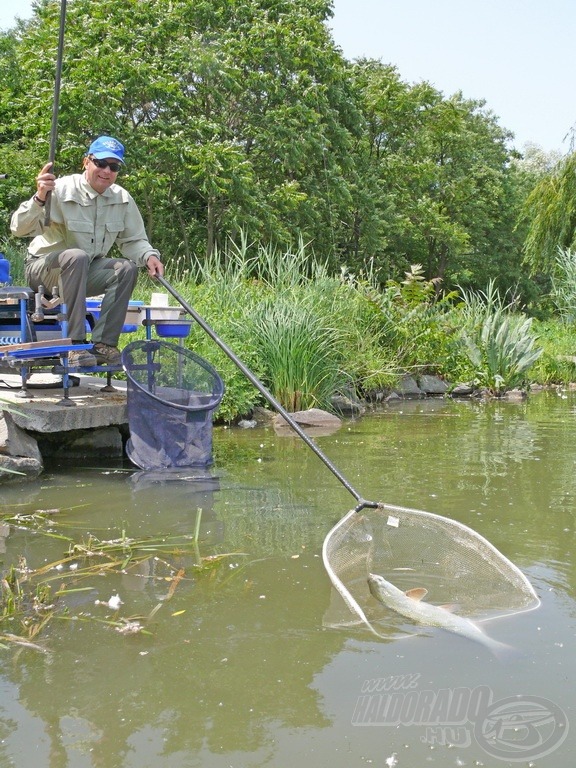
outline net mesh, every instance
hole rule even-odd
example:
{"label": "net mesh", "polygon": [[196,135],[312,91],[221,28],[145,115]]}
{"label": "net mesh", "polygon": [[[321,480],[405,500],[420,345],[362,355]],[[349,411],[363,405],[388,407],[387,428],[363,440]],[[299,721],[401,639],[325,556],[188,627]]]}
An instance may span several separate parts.
{"label": "net mesh", "polygon": [[132,462],[142,469],[155,470],[170,468],[207,467],[212,463],[212,412],[220,403],[224,393],[224,386],[221,378],[208,362],[184,347],[161,341],[150,340],[133,342],[123,350],[122,361],[127,377],[127,399],[130,436],[126,446],[126,452]]}
{"label": "net mesh", "polygon": [[459,615],[480,621],[530,610],[539,605],[539,600],[526,576],[492,545],[475,531],[456,521],[430,513],[381,503],[377,508],[349,512],[329,533],[324,541],[323,561],[335,590],[324,622],[325,626],[340,627],[364,624],[377,635],[389,635],[394,625],[390,611],[371,595],[367,581],[369,572],[379,574],[402,590],[423,587],[427,589],[426,601],[437,605],[452,604]]}

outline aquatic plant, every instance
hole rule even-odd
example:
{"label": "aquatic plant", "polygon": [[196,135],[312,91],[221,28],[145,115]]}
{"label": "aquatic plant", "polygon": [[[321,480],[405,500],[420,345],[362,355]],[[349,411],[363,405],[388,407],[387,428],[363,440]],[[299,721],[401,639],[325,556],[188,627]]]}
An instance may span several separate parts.
{"label": "aquatic plant", "polygon": [[[162,536],[140,539],[131,538],[123,529],[117,538],[101,539],[89,533],[77,540],[56,529],[65,529],[54,519],[55,510],[42,510],[27,514],[17,514],[4,517],[2,522],[17,528],[23,528],[48,537],[62,540],[67,548],[63,557],[33,569],[21,556],[16,564],[12,564],[0,578],[0,647],[19,645],[41,651],[47,650],[35,640],[53,619],[68,620],[72,618],[108,624],[124,635],[147,631],[146,625],[167,601],[171,599],[180,583],[218,572],[221,566],[229,563],[231,557],[242,558],[242,553],[213,553],[202,557],[199,550],[198,529],[201,510],[197,512],[197,525],[192,535]],[[102,618],[92,616],[83,611],[73,617],[65,597],[84,592],[93,592],[93,584],[85,586],[86,581],[97,577],[139,574],[144,564],[149,564],[146,577],[156,582],[169,585],[166,594],[145,616],[120,617],[117,612],[122,603],[117,593],[108,600],[95,602],[109,608],[115,615]]]}
{"label": "aquatic plant", "polygon": [[486,388],[496,395],[501,395],[506,390],[526,384],[527,372],[543,353],[536,336],[532,331],[533,319],[513,310],[515,302],[506,303],[491,281],[486,292],[461,291],[464,302],[458,313],[462,321],[461,339],[467,355],[475,370],[475,380],[478,385]]}

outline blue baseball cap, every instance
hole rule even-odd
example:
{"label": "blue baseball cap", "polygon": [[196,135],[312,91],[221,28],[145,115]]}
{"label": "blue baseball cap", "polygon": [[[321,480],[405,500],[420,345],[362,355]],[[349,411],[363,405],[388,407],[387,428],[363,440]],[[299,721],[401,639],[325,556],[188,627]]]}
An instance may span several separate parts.
{"label": "blue baseball cap", "polygon": [[100,136],[92,142],[88,150],[88,155],[92,155],[97,159],[113,158],[123,163],[125,149],[121,142],[114,138],[109,136]]}

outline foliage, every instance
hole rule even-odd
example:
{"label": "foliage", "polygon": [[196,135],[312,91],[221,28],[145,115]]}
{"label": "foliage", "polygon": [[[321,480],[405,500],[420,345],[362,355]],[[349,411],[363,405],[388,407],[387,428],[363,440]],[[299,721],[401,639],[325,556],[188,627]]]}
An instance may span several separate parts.
{"label": "foliage", "polygon": [[4,241],[0,240],[0,251],[3,252],[10,263],[10,274],[13,285],[26,285],[24,262],[25,255],[21,246],[16,244],[13,240],[5,239]]}
{"label": "foliage", "polygon": [[[428,82],[406,83],[395,68],[373,60],[346,61],[333,42],[328,25],[333,10],[330,0],[90,0],[73,0],[67,12],[57,163],[59,174],[77,171],[83,150],[97,133],[114,133],[126,142],[128,164],[120,181],[138,200],[151,239],[160,249],[177,288],[260,378],[276,382],[294,405],[305,382],[280,383],[282,373],[265,346],[286,344],[327,333],[317,359],[328,367],[318,379],[338,388],[344,380],[360,391],[387,387],[401,372],[434,372],[453,380],[478,376],[497,391],[523,375],[519,370],[536,350],[521,346],[532,337],[532,328],[509,307],[472,323],[470,306],[486,284],[505,294],[511,287],[533,314],[545,312],[543,295],[558,245],[570,249],[574,235],[575,155],[555,162],[531,150],[524,159],[510,148],[511,136],[481,100],[465,99],[460,92],[446,97]],[[38,0],[32,18],[0,36],[0,170],[11,177],[0,184],[0,208],[5,220],[18,203],[32,194],[33,178],[47,157],[60,5],[56,0]],[[221,371],[228,388],[218,416],[228,421],[249,413],[261,398],[234,365],[197,327],[188,342]],[[19,280],[22,258],[5,231],[0,233]],[[523,266],[522,246],[527,232],[524,257],[536,274],[532,280]],[[459,285],[466,293],[459,304],[452,290]],[[320,387],[311,399],[327,400]],[[303,362],[311,354],[298,347]],[[137,291],[150,290],[141,280]]]}
{"label": "foliage", "polygon": [[[476,283],[484,284],[490,275],[511,272],[520,277],[522,233],[514,233],[519,201],[525,193],[506,145],[511,136],[499,126],[483,101],[466,100],[459,92],[447,99],[427,82],[410,85],[402,81],[396,69],[373,60],[360,60],[352,70],[367,125],[358,152],[363,181],[368,183],[368,196],[377,207],[380,232],[368,231],[374,220],[358,210],[356,226],[349,229],[359,238],[356,249],[378,259],[386,271],[389,264],[405,270],[411,262],[423,264],[426,278],[441,277],[446,285]],[[380,251],[372,251],[362,237],[374,244]]]}
{"label": "foliage", "polygon": [[251,315],[244,318],[244,327],[251,338],[259,357],[265,364],[265,377],[274,396],[286,410],[293,412],[313,407],[330,409],[330,398],[342,385],[342,376],[339,366],[340,359],[339,344],[342,334],[335,328],[328,325],[327,320],[311,308],[295,302],[293,297],[286,296],[281,299],[260,304]]}
{"label": "foliage", "polygon": [[[215,292],[210,285],[204,284],[194,286],[188,282],[182,283],[170,281],[179,294],[189,302],[223,342],[227,344],[244,363],[259,378],[262,374],[262,364],[255,352],[254,346],[250,340],[237,333],[237,328],[243,315],[243,299],[247,299],[244,308],[250,304],[250,285],[243,284],[232,293],[222,289]],[[231,423],[240,416],[249,414],[260,401],[260,396],[258,392],[223,351],[219,348],[199,326],[193,324],[187,343],[195,352],[210,362],[220,374],[225,383],[226,389],[223,399],[214,416],[219,420]]]}
{"label": "foliage", "polygon": [[[218,333],[288,411],[314,406],[329,407],[330,397],[337,392],[351,390],[367,394],[389,388],[407,371],[416,376],[433,372],[451,382],[473,381],[497,394],[526,383],[527,371],[542,355],[532,328],[532,320],[518,311],[518,299],[503,299],[491,280],[486,292],[465,291],[440,294],[438,280],[426,280],[421,265],[412,265],[401,281],[391,281],[381,290],[371,273],[356,275],[343,267],[339,275],[331,275],[327,265],[308,261],[303,244],[297,251],[259,248],[257,260],[249,247],[239,248],[232,244],[220,254],[197,268],[198,285],[183,284],[176,289],[186,294],[201,315],[212,319]],[[220,370],[228,389],[217,418],[229,421],[248,414],[260,399],[254,387],[198,328],[188,342]]]}
{"label": "foliage", "polygon": [[[128,173],[122,179],[142,208],[150,237],[167,254],[211,253],[241,228],[259,240],[284,244],[302,234],[328,250],[347,195],[354,107],[345,75],[345,66],[324,25],[331,8],[326,1],[278,0],[272,4],[256,0],[201,2],[182,0],[75,0],[67,10],[64,67],[60,101],[58,165],[61,173],[77,170],[83,148],[96,133],[112,133],[127,142]],[[30,21],[6,40],[11,62],[0,104],[4,115],[3,148],[0,158],[14,177],[8,209],[30,194],[26,189],[46,157],[59,3],[43,1]]]}
{"label": "foliage", "polygon": [[534,383],[542,385],[567,384],[576,381],[576,359],[574,353],[576,346],[576,325],[553,319],[549,319],[545,321],[535,321],[535,327],[543,353],[530,372],[531,379]]}
{"label": "foliage", "polygon": [[548,272],[553,269],[559,247],[561,250],[576,248],[576,153],[572,153],[559,161],[554,168],[540,179],[526,199],[523,212],[524,219],[528,222],[528,229],[524,247],[525,263],[535,272],[539,271]]}
{"label": "foliage", "polygon": [[551,298],[561,318],[568,324],[573,324],[576,319],[576,250],[558,248],[555,263],[555,268],[552,274],[551,287]]}
{"label": "foliage", "polygon": [[[127,145],[127,168],[120,180],[139,202],[150,238],[179,274],[193,274],[196,264],[235,243],[257,257],[260,246],[284,251],[306,242],[308,259],[316,258],[336,271],[344,264],[357,275],[370,270],[379,286],[401,277],[411,264],[422,263],[426,278],[442,277],[448,290],[457,283],[478,288],[492,276],[503,290],[517,283],[528,301],[534,301],[538,291],[521,269],[521,247],[526,225],[515,227],[517,214],[537,171],[522,169],[508,149],[509,136],[483,102],[465,99],[459,93],[446,97],[427,83],[406,84],[394,68],[369,60],[348,63],[333,42],[328,24],[333,9],[330,0],[197,0],[76,0],[68,5],[59,121],[58,172],[79,170],[81,155],[93,136],[103,132],[119,135]],[[5,216],[32,193],[33,179],[47,156],[60,3],[55,0],[39,0],[29,21],[0,36],[0,169],[11,177],[0,185],[0,209]]]}
{"label": "foliage", "polygon": [[416,376],[426,373],[445,375],[450,371],[454,372],[459,350],[455,329],[452,325],[451,309],[455,293],[440,294],[438,290],[441,281],[436,278],[428,280],[424,277],[422,265],[414,264],[406,272],[402,281],[389,280],[384,290],[376,293],[380,316],[382,342],[388,347],[390,356],[395,362],[396,376],[409,371]]}
{"label": "foliage", "polygon": [[[351,386],[363,389],[392,383],[399,372],[391,361],[393,354],[383,342],[381,315],[375,298],[376,290],[365,294],[365,286],[344,270],[340,276],[331,276],[327,265],[310,262],[303,244],[283,252],[278,249],[257,247],[257,259],[246,240],[241,248],[230,242],[222,252],[216,251],[212,258],[198,263],[193,275],[174,285],[253,373],[267,385],[287,409],[305,408],[307,403],[329,405],[329,398],[334,392]],[[194,327],[188,343],[200,354],[212,362],[225,379],[227,391],[216,418],[228,421],[249,413],[260,400],[260,396],[233,364],[200,329]]]}
{"label": "foliage", "polygon": [[460,314],[463,321],[462,338],[469,358],[475,368],[477,384],[486,388],[498,395],[511,388],[525,385],[527,372],[542,354],[542,350],[537,344],[537,339],[532,330],[532,320],[519,313],[512,313],[514,302],[507,305],[494,288],[494,284],[490,283],[486,292],[462,292],[464,303],[464,311]]}

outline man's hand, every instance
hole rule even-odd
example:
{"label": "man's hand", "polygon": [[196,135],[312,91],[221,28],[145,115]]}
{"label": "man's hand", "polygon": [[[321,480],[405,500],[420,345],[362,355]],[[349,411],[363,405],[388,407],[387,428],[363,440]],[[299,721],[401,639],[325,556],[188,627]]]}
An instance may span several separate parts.
{"label": "man's hand", "polygon": [[155,277],[157,275],[163,276],[164,272],[164,267],[162,263],[154,254],[148,257],[146,264],[148,273],[151,277]]}
{"label": "man's hand", "polygon": [[49,161],[42,169],[36,178],[37,190],[37,196],[40,201],[45,201],[48,193],[55,189],[56,176],[51,171],[53,163]]}

